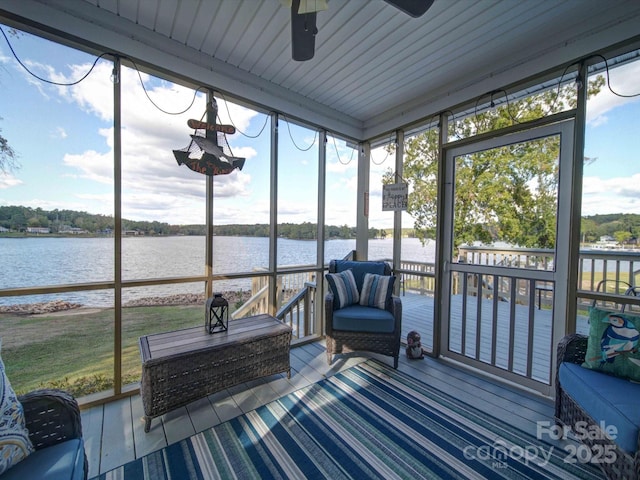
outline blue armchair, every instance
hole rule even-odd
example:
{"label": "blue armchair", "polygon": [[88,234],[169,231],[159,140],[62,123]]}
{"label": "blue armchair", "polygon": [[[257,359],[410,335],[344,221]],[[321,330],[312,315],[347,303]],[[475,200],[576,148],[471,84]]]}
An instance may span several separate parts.
{"label": "blue armchair", "polygon": [[[329,292],[325,297],[325,324],[327,360],[330,365],[334,354],[358,351],[372,352],[393,357],[395,369],[398,365],[400,346],[402,307],[400,298],[391,293],[395,277],[391,276],[391,268],[386,262],[331,260],[328,273]],[[345,273],[344,278],[331,275]]]}
{"label": "blue armchair", "polygon": [[30,479],[47,480],[86,480],[88,473],[88,464],[83,442],[80,411],[77,402],[70,394],[61,390],[51,389],[47,390],[37,390],[18,397],[23,407],[26,424],[35,452],[8,470],[1,476],[1,480],[26,480]]}

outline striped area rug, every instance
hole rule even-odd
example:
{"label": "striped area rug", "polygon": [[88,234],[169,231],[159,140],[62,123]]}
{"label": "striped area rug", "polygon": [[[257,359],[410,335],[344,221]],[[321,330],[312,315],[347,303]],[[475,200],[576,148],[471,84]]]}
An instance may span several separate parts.
{"label": "striped area rug", "polygon": [[100,480],[149,480],[305,478],[322,479],[423,479],[601,479],[600,471],[590,464],[565,462],[566,452],[507,425],[505,421],[488,415],[401,372],[370,360],[238,417],[99,476]]}

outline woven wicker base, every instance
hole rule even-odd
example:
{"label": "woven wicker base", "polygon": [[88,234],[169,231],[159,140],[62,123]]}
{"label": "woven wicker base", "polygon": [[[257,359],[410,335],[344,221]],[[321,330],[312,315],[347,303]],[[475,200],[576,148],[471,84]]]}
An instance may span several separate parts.
{"label": "woven wicker base", "polygon": [[361,332],[339,331],[333,330],[332,337],[326,336],[327,360],[330,365],[331,363],[333,354],[338,354],[351,352],[364,351],[390,356],[394,358],[394,368],[397,368],[398,364],[400,345],[399,336],[394,333],[390,334],[386,334]]}
{"label": "woven wicker base", "polygon": [[228,333],[207,334],[201,327],[142,337],[140,342],[143,364],[140,390],[145,414],[145,432],[149,431],[152,419],[193,401],[224,389],[258,378],[286,371],[290,377],[290,356],[291,328],[272,317],[265,315],[230,321]]}

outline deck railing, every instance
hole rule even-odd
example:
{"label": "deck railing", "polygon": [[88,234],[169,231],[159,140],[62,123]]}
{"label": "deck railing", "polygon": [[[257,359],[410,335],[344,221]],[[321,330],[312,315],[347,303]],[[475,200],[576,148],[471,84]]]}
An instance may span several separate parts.
{"label": "deck railing", "polygon": [[[275,316],[291,326],[293,331],[293,338],[302,338],[312,333],[315,316],[314,302],[316,287],[315,279],[316,275],[314,271],[297,271],[279,274],[276,281],[277,297],[277,311]],[[252,277],[252,295],[247,301],[233,312],[232,318],[240,318],[269,311],[269,282],[267,276]],[[301,268],[296,266],[287,268]],[[255,268],[259,271],[264,269]]]}
{"label": "deck railing", "polygon": [[[554,344],[565,327],[563,318],[554,317],[554,297],[556,286],[551,273],[555,269],[553,251],[543,249],[501,248],[465,246],[459,249],[458,261],[454,270],[450,309],[446,318],[449,344],[442,346],[445,353],[456,359],[546,393],[553,380],[552,363]],[[579,272],[577,290],[577,315],[574,326],[579,333],[588,333],[588,308],[594,301],[601,300],[611,303],[614,296],[620,297],[623,293],[619,289],[597,288],[611,281],[611,285],[636,284],[640,265],[640,251],[597,251],[585,249],[579,253]],[[628,304],[636,302],[635,298],[616,298],[617,303]]]}
{"label": "deck railing", "polygon": [[312,334],[312,323],[315,316],[315,302],[316,284],[313,282],[306,282],[304,288],[295,295],[289,299],[289,301],[279,309],[275,316],[292,327],[293,335],[294,338],[303,338]]}
{"label": "deck railing", "polygon": [[[453,275],[452,294],[476,297],[527,306],[537,310],[552,310],[555,286],[551,282],[519,280],[515,277],[496,275]],[[581,250],[579,260],[579,314],[586,315],[588,306],[593,302],[592,295],[608,294],[596,291],[599,282],[604,278],[626,281],[633,285],[640,285],[640,251],[625,251]],[[291,325],[294,332],[294,338],[302,338],[312,333],[316,319],[315,301],[317,272],[301,270],[302,266],[290,266],[292,273],[282,273],[277,276],[277,317]],[[459,263],[551,271],[554,267],[553,251],[545,249],[507,248],[466,246],[459,249]],[[396,273],[401,295],[407,292],[433,297],[436,283],[434,262],[402,260]],[[232,315],[237,318],[269,311],[268,276],[252,278],[252,297]],[[391,259],[378,259],[391,263]],[[580,298],[580,293],[588,296]]]}
{"label": "deck railing", "polygon": [[[599,283],[605,279],[623,281],[636,286],[640,285],[640,250],[631,251],[590,249],[582,249],[579,254],[578,293],[596,293]],[[459,261],[472,264],[550,270],[554,269],[553,251],[547,249],[501,248],[467,246],[459,248]],[[553,286],[549,284],[538,282],[534,294],[539,308],[550,308],[553,302]],[[483,285],[490,294],[507,295],[508,283],[490,284]],[[524,288],[517,291],[516,303],[526,303],[531,294],[528,289],[528,284],[524,283]],[[579,308],[584,312],[591,300],[579,301]],[[608,292],[598,292],[606,296]]]}

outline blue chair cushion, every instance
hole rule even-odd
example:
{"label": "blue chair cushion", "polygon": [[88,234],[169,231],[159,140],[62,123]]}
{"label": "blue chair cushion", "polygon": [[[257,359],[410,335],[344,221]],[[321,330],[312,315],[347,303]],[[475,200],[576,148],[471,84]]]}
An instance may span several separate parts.
{"label": "blue chair cushion", "polygon": [[621,378],[588,369],[576,364],[565,362],[560,365],[559,372],[560,383],[567,394],[573,398],[592,419],[598,423],[602,421],[608,429],[611,425],[617,429],[615,441],[622,450],[634,454],[638,447],[638,437],[640,430],[640,385]]}
{"label": "blue chair cushion", "polygon": [[359,305],[354,305],[333,311],[333,326],[334,330],[361,332],[380,333],[391,333],[394,331],[395,321],[393,314],[387,310],[383,310],[373,307],[367,307]]}
{"label": "blue chair cushion", "polygon": [[2,475],[2,480],[25,480],[29,479],[48,480],[81,480],[85,478],[84,471],[84,444],[82,439],[71,439],[58,444],[37,450]]}
{"label": "blue chair cushion", "polygon": [[384,262],[360,261],[336,260],[335,262],[336,268],[336,273],[351,269],[355,279],[357,288],[359,292],[362,291],[364,276],[367,273],[382,275],[386,274],[384,269],[388,266]]}

